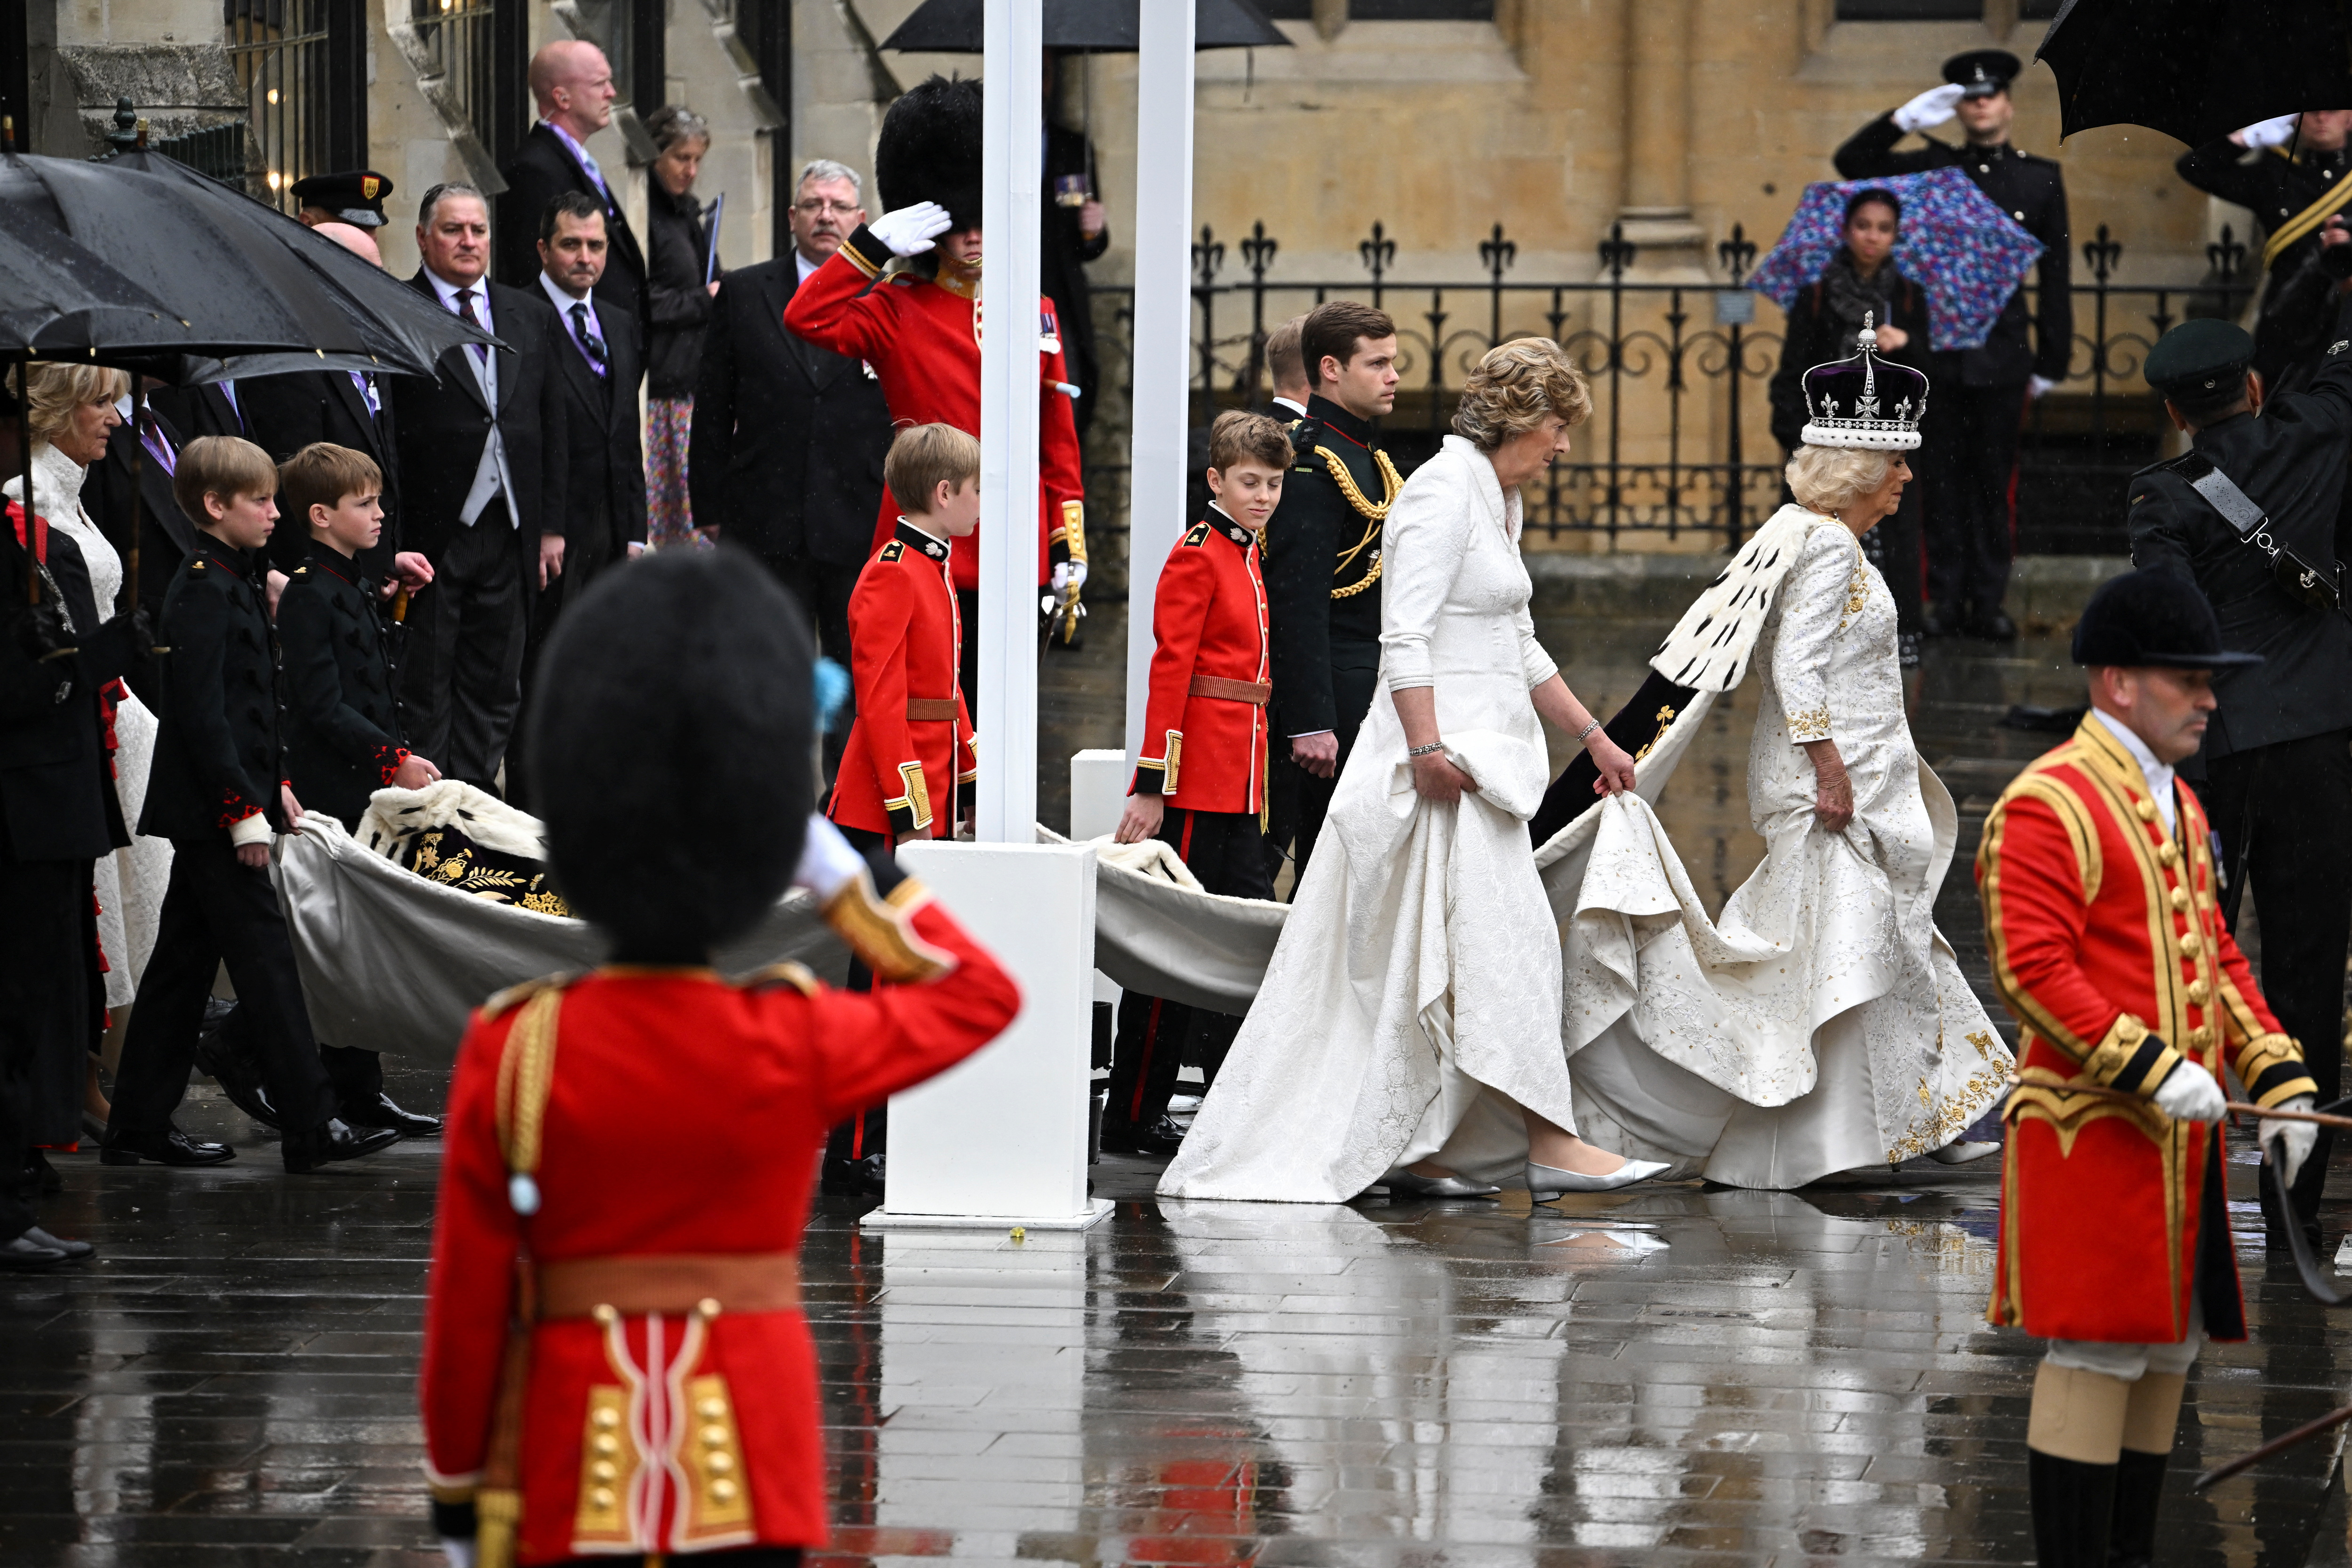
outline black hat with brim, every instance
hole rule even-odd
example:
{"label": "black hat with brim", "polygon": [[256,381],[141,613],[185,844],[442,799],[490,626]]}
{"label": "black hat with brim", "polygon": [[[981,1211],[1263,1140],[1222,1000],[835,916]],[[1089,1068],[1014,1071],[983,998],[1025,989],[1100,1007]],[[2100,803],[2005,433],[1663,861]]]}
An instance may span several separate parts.
{"label": "black hat with brim", "polygon": [[2072,656],[2077,665],[2216,669],[2263,664],[2261,655],[2223,650],[2218,619],[2202,593],[2188,578],[2170,569],[2151,566],[2125,574],[2102,584],[2092,595],[2073,634]]}
{"label": "black hat with brim", "polygon": [[2148,353],[2143,371],[2149,384],[2167,395],[2195,397],[2215,393],[2239,379],[2252,361],[2256,346],[2251,334],[2234,322],[2218,318],[2194,318],[2168,331]]}
{"label": "black hat with brim", "polygon": [[394,182],[372,170],[355,170],[311,175],[294,183],[290,191],[300,206],[331,211],[338,221],[369,228],[383,226],[388,222],[383,210],[384,200],[394,191]]}
{"label": "black hat with brim", "polygon": [[1988,97],[2006,90],[2023,68],[2019,58],[2004,49],[1990,48],[1969,51],[1952,57],[1944,63],[1943,73],[1947,82],[1965,87],[1964,98]]}

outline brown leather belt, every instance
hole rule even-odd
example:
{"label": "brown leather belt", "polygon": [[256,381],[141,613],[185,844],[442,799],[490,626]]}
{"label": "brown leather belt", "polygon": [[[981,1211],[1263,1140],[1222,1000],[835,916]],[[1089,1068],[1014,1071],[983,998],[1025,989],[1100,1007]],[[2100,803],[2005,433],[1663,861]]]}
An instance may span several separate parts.
{"label": "brown leather belt", "polygon": [[1195,675],[1190,680],[1188,695],[1243,702],[1264,707],[1269,700],[1272,690],[1271,683],[1247,682],[1215,677]]}
{"label": "brown leather belt", "polygon": [[762,1312],[798,1310],[801,1304],[800,1268],[794,1253],[624,1256],[544,1263],[537,1268],[538,1316],[541,1321],[591,1317],[604,1305],[624,1315],[691,1313],[707,1300],[730,1312]]}
{"label": "brown leather belt", "polygon": [[909,698],[907,701],[905,718],[911,721],[954,721],[958,717],[956,701],[953,698],[939,699]]}

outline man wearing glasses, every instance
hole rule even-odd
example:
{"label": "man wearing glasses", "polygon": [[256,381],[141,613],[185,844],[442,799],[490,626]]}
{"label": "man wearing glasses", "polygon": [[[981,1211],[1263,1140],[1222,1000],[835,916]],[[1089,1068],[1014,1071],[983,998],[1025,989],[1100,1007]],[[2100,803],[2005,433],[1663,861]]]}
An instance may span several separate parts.
{"label": "man wearing glasses", "polygon": [[882,489],[882,464],[894,431],[880,384],[860,361],[815,345],[784,329],[783,310],[797,288],[866,220],[858,174],[839,163],[816,159],[803,170],[790,217],[793,244],[791,255],[726,274],[718,290],[696,388],[688,458],[692,509],[703,533],[726,536],[761,556],[812,616],[824,654],[848,664],[847,600],[868,553]]}

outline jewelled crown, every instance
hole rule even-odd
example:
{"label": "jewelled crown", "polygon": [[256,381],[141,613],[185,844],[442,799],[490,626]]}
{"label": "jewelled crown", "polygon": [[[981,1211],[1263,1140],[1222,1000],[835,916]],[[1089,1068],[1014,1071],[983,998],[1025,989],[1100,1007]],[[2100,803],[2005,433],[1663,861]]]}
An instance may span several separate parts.
{"label": "jewelled crown", "polygon": [[1924,416],[1929,387],[1927,378],[1915,368],[1877,358],[1874,314],[1865,313],[1855,355],[1813,367],[1805,374],[1802,384],[1810,419],[1801,431],[1802,442],[1816,447],[1890,450],[1914,450],[1921,445],[1919,424]]}

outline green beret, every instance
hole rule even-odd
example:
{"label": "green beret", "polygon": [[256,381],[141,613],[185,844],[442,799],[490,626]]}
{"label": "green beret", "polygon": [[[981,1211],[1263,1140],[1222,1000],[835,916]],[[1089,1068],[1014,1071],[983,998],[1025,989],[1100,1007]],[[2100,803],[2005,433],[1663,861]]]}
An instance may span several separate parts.
{"label": "green beret", "polygon": [[2146,380],[2166,395],[2195,395],[2220,390],[2242,374],[2255,353],[2252,336],[2232,322],[2216,318],[2191,319],[2168,331],[2148,353],[2145,365]]}

